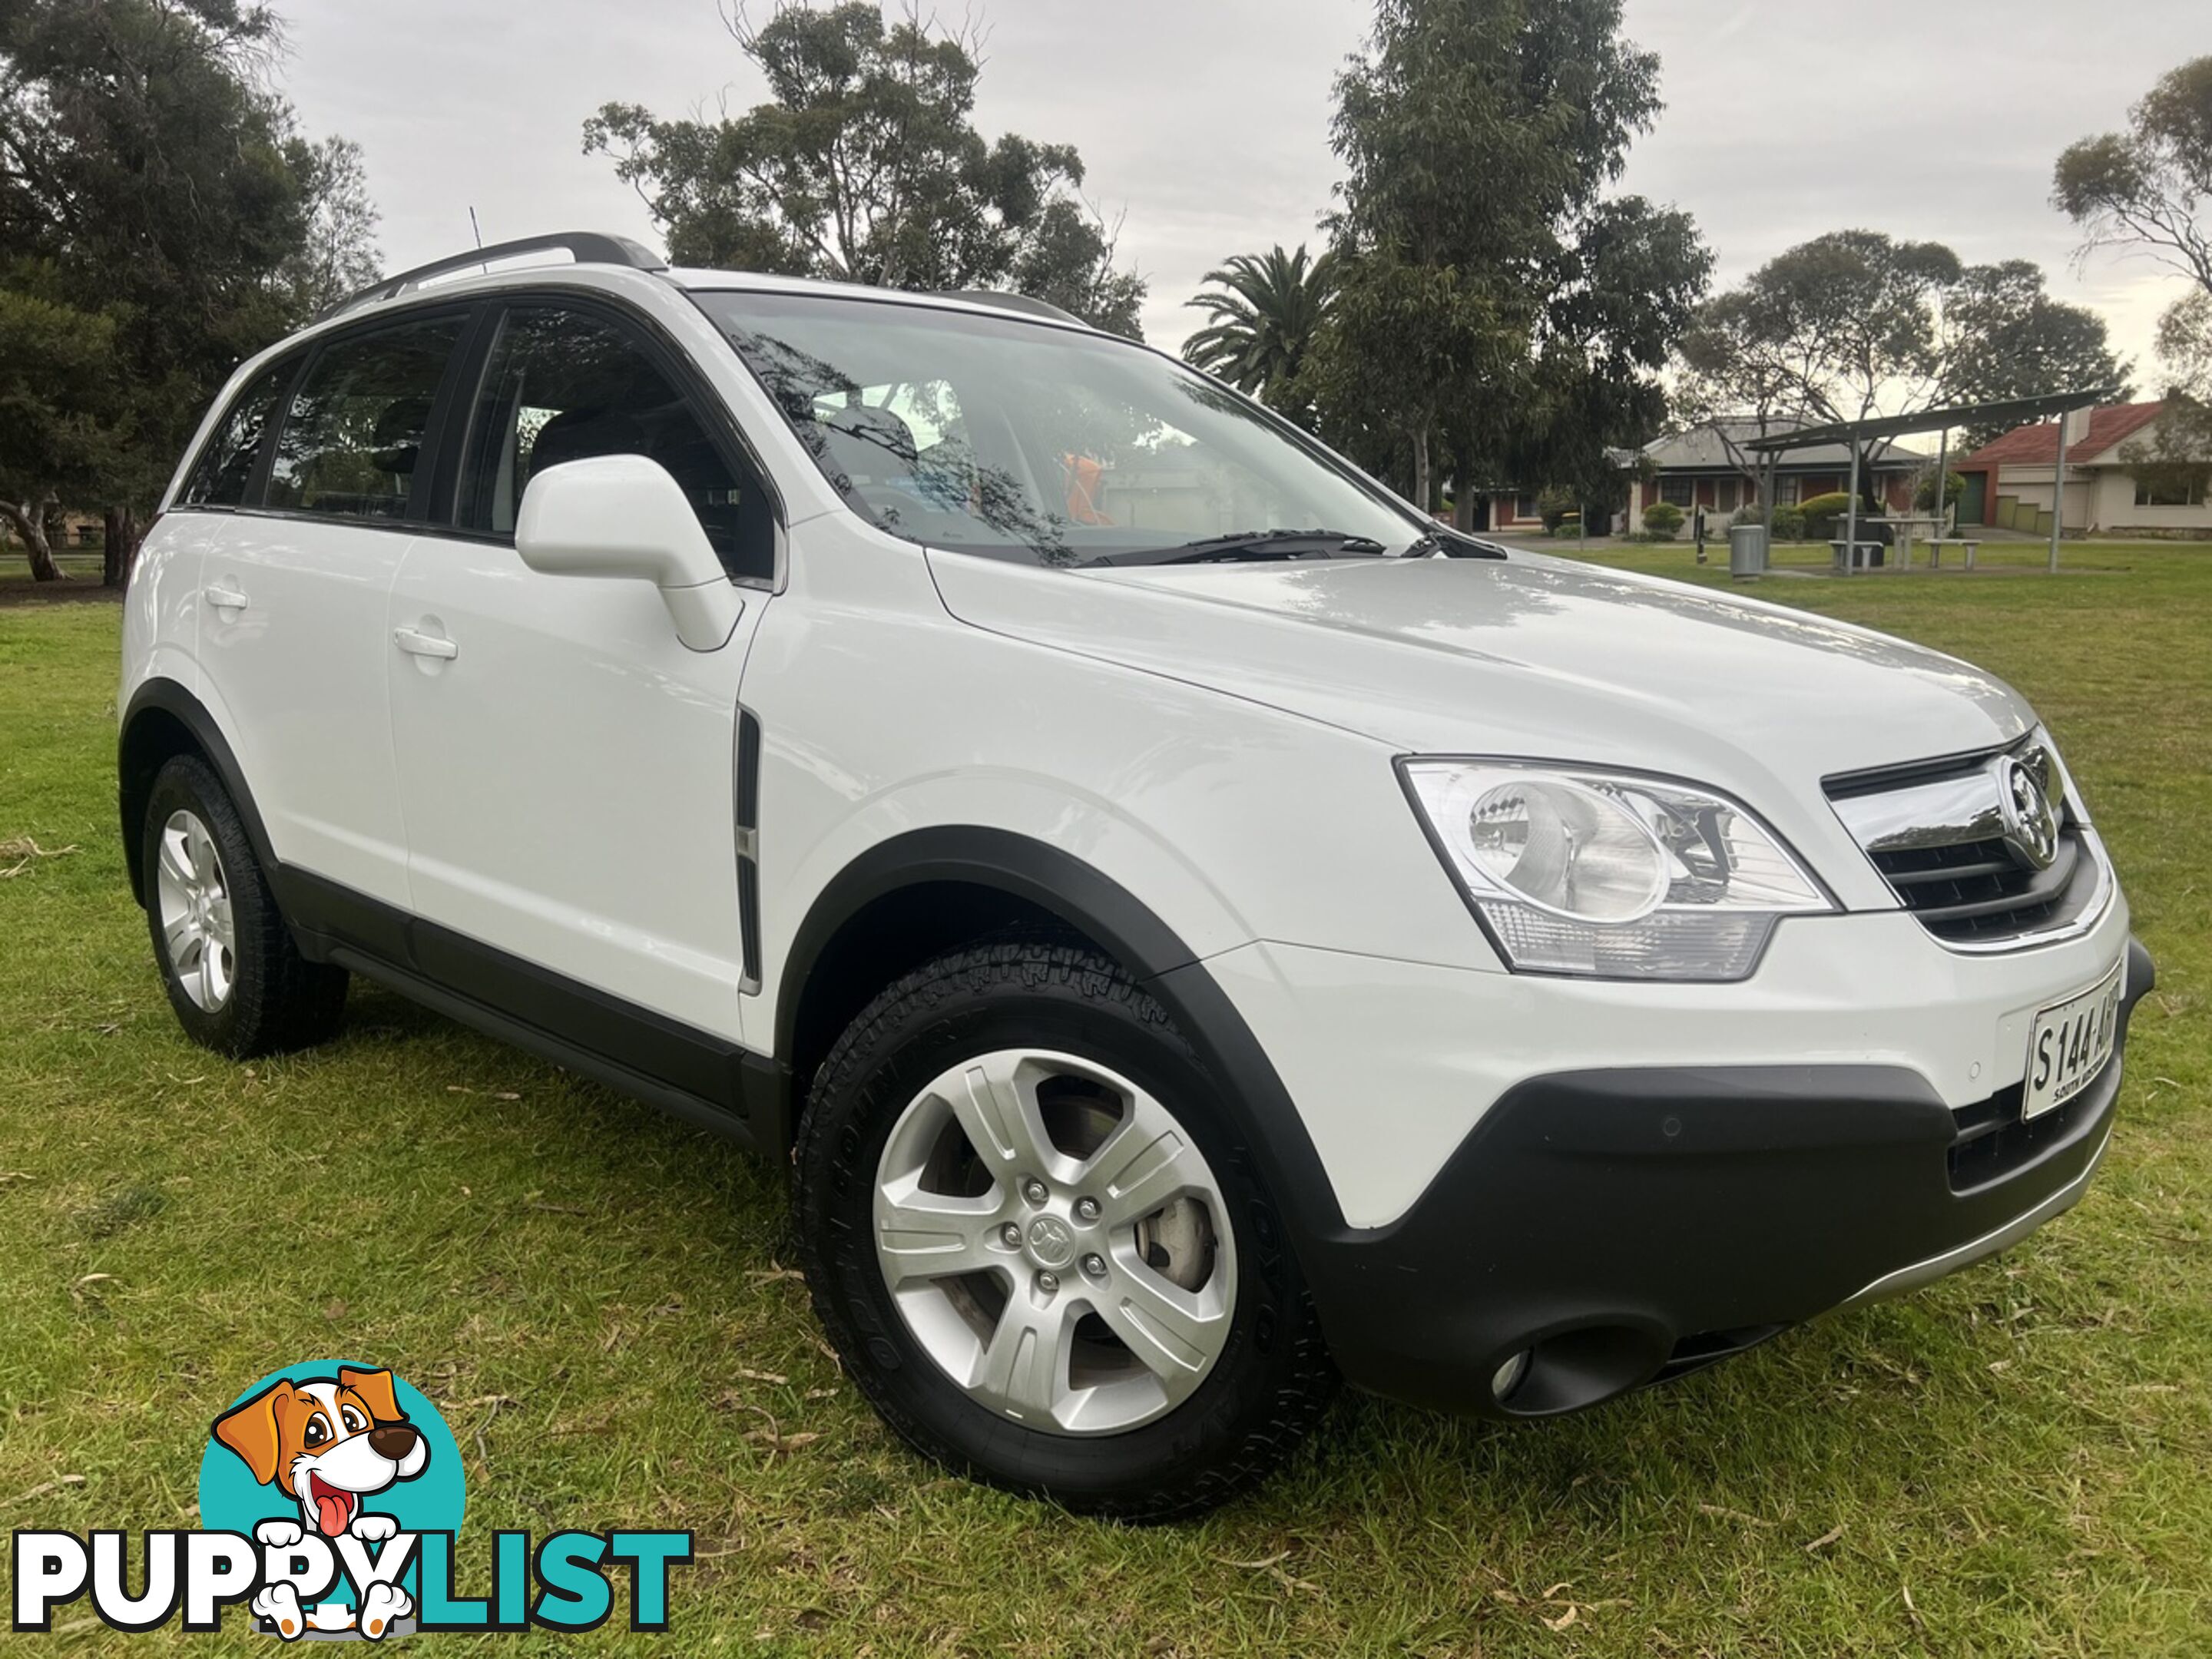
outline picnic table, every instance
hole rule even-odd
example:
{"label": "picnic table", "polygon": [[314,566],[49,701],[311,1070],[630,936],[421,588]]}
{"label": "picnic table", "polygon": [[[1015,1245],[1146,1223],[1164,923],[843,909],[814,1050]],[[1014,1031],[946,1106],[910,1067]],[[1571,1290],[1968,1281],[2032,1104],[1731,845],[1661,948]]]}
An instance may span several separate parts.
{"label": "picnic table", "polygon": [[1939,538],[1943,521],[1931,515],[1906,514],[1879,517],[1866,521],[1884,526],[1891,531],[1898,556],[1895,568],[1901,571],[1910,568],[1911,544],[1916,537],[1932,542]]}

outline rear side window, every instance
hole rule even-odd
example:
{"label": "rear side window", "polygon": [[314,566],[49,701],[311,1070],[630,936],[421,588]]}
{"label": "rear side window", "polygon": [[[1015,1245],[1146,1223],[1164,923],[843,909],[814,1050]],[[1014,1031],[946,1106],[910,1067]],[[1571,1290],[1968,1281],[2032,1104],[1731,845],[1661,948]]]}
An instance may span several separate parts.
{"label": "rear side window", "polygon": [[774,574],[774,526],[770,502],[754,478],[733,469],[692,404],[665,376],[645,349],[610,319],[557,306],[519,306],[507,312],[490,353],[471,419],[461,480],[458,520],[462,528],[511,535],[523,493],[533,475],[563,462],[611,454],[641,454],[662,465],[683,488],[715,550],[731,574],[766,578]]}
{"label": "rear side window", "polygon": [[423,448],[426,430],[441,380],[464,328],[464,318],[450,316],[404,323],[329,344],[316,356],[290,407],[278,437],[265,497],[269,507],[374,520],[404,520],[417,483],[428,486],[430,461]]}
{"label": "rear side window", "polygon": [[269,368],[247,385],[226,411],[188,477],[179,501],[185,506],[236,507],[243,504],[265,434],[300,362],[296,355]]}

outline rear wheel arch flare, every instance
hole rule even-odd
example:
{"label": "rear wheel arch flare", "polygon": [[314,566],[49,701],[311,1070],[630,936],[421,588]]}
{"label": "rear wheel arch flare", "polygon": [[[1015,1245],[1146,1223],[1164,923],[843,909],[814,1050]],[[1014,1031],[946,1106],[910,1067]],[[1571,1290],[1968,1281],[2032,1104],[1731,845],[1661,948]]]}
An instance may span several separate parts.
{"label": "rear wheel arch flare", "polygon": [[255,854],[265,871],[277,868],[268,836],[231,747],[212,716],[197,697],[175,681],[158,678],[148,681],[133,694],[120,725],[118,748],[118,807],[127,871],[133,897],[143,905],[147,898],[141,841],[143,818],[156,775],[169,759],[179,754],[197,754],[214,769],[235,806]]}

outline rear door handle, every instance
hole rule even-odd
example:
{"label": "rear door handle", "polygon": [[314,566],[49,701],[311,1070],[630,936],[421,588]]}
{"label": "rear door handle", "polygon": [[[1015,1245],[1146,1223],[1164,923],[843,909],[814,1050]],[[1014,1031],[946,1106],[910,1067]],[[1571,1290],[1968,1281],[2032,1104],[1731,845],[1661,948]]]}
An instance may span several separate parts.
{"label": "rear door handle", "polygon": [[248,596],[241,591],[234,587],[220,585],[210,585],[203,589],[204,596],[210,605],[221,609],[244,610],[249,606]]}
{"label": "rear door handle", "polygon": [[457,658],[459,647],[454,641],[409,627],[403,626],[393,629],[394,641],[403,652],[416,656],[449,660]]}

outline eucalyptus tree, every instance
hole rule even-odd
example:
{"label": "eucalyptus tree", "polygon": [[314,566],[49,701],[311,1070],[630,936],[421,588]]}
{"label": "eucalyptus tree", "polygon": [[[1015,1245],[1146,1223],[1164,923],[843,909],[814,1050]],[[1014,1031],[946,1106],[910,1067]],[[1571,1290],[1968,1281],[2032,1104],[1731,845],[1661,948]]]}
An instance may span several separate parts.
{"label": "eucalyptus tree", "polygon": [[2202,493],[2212,485],[2212,55],[2185,62],[2163,76],[2130,112],[2128,130],[2083,138],[2061,153],[2054,169],[2053,203],[2083,229],[2082,258],[2109,248],[2147,256],[2185,277],[2191,286],[2162,318],[2158,333],[2165,404],[2154,436],[2124,454],[2141,478]]}
{"label": "eucalyptus tree", "polygon": [[[1381,0],[1369,44],[1338,78],[1332,142],[1346,173],[1329,226],[1338,264],[1332,313],[1311,353],[1311,378],[1325,432],[1366,460],[1410,479],[1413,497],[1426,508],[1446,468],[1459,480],[1462,511],[1475,485],[1502,477],[1529,454],[1583,469],[1607,444],[1629,441],[1647,417],[1673,335],[1703,289],[1710,261],[1687,217],[1632,198],[1610,198],[1634,137],[1649,130],[1659,110],[1657,58],[1621,38],[1620,0]],[[1612,279],[1642,261],[1642,276],[1624,286]],[[1604,377],[1626,375],[1632,384],[1607,388]]]}
{"label": "eucalyptus tree", "polygon": [[1006,287],[1052,301],[1102,327],[1135,336],[1146,282],[1117,264],[1115,232],[1081,196],[1085,171],[1076,149],[1006,134],[988,142],[974,124],[981,42],[974,26],[950,33],[912,8],[893,23],[869,0],[817,8],[785,0],[757,26],[740,10],[727,18],[738,49],[766,79],[770,100],[745,112],[660,118],[637,104],[608,103],[583,125],[585,153],[605,155],[645,202],[678,263],[720,264],[921,290]]}
{"label": "eucalyptus tree", "polygon": [[374,267],[373,223],[350,150],[312,146],[270,84],[282,40],[276,15],[251,0],[15,0],[0,7],[0,286],[17,296],[15,349],[46,352],[44,378],[94,377],[49,406],[69,424],[70,442],[49,452],[45,477],[5,479],[10,496],[69,495],[70,506],[106,507],[107,580],[120,581],[137,538],[137,513],[155,495],[211,398],[239,361],[287,332],[317,299],[302,264],[319,214],[331,208],[319,263],[349,276]]}

